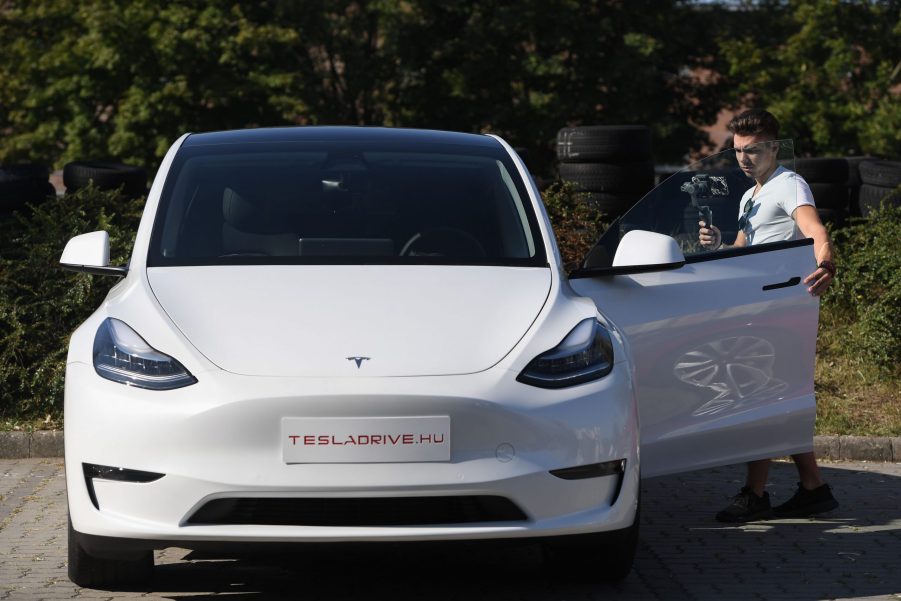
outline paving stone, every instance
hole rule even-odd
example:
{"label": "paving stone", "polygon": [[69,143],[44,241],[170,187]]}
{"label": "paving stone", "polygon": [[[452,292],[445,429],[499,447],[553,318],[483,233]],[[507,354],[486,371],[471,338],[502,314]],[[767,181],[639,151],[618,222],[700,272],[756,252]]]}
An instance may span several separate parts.
{"label": "paving stone", "polygon": [[[500,552],[479,548],[467,553],[402,551],[381,555],[364,550],[319,552],[315,556],[217,559],[174,548],[156,553],[155,581],[146,589],[111,592],[77,588],[66,579],[64,474],[61,460],[29,459],[0,461],[0,488],[15,507],[0,524],[0,599],[211,599],[218,596],[245,599],[296,599],[300,590],[304,598],[333,600],[406,599],[512,601],[532,600],[745,599],[901,599],[901,572],[897,568],[898,550],[901,546],[901,463],[820,463],[842,506],[819,519],[776,520],[735,527],[718,524],[712,517],[745,474],[743,465],[643,481],[643,520],[638,555],[634,572],[618,586],[593,586],[553,582],[541,577],[540,555],[534,547]],[[767,489],[777,498],[789,498],[798,476],[792,463],[774,463]],[[353,577],[348,579],[348,565],[353,565]]]}

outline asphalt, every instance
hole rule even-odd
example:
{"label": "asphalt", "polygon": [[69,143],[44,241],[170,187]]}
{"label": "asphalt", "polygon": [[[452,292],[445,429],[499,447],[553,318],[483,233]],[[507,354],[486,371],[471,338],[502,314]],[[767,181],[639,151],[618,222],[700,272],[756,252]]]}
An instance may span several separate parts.
{"label": "asphalt", "polygon": [[[358,600],[362,599],[421,600],[561,601],[630,600],[782,600],[803,601],[825,599],[898,601],[901,597],[901,462],[821,462],[821,467],[841,507],[812,519],[761,521],[743,525],[721,525],[712,517],[742,485],[743,465],[643,480],[640,540],[635,566],[629,576],[617,586],[584,584],[576,578],[549,579],[543,570],[538,546],[418,546],[311,548],[297,554],[227,557],[173,549],[156,552],[153,580],[145,587],[116,591],[79,589],[66,576],[66,505],[63,466],[59,458],[0,460],[0,599],[21,600],[81,599],[175,599],[199,601],[221,597],[238,601],[296,599]],[[767,488],[776,504],[793,494],[797,475],[791,462],[775,462]]]}
{"label": "asphalt", "polygon": [[[817,458],[825,460],[848,461],[872,461],[901,462],[901,437],[830,436],[815,436],[814,441],[814,448]],[[64,434],[62,430],[25,432],[21,431],[0,432],[0,459],[64,457]]]}

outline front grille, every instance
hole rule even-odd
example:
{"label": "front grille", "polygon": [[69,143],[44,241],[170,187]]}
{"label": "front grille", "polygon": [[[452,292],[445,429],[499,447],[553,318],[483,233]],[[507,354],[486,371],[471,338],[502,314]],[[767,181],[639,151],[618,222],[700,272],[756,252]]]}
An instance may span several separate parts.
{"label": "front grille", "polygon": [[365,498],[229,498],[212,500],[200,507],[188,520],[188,525],[274,525],[297,526],[407,526],[475,523],[482,522],[525,521],[527,517],[511,500],[497,496],[439,496],[433,497]]}

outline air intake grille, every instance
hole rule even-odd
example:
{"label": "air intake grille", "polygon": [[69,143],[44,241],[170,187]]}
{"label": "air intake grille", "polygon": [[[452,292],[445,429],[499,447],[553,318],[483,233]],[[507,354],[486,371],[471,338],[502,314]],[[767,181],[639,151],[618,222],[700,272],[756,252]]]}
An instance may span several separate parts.
{"label": "air intake grille", "polygon": [[297,526],[401,526],[451,524],[527,520],[525,515],[510,499],[494,496],[363,498],[241,498],[215,499],[205,504],[188,519],[188,525],[274,525]]}

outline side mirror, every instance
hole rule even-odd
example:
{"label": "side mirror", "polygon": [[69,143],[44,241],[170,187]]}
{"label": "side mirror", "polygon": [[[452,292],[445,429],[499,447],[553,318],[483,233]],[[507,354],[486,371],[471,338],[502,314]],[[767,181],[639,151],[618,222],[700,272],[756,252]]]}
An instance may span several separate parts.
{"label": "side mirror", "polygon": [[614,267],[639,266],[651,268],[676,268],[684,264],[685,258],[677,242],[671,237],[658,233],[641,230],[633,230],[626,233],[621,240],[615,254],[612,265]]}
{"label": "side mirror", "polygon": [[109,237],[106,231],[97,231],[73,237],[67,244],[60,259],[61,268],[69,270],[100,275],[112,275],[121,277],[127,274],[128,268],[123,266],[109,266]]}

